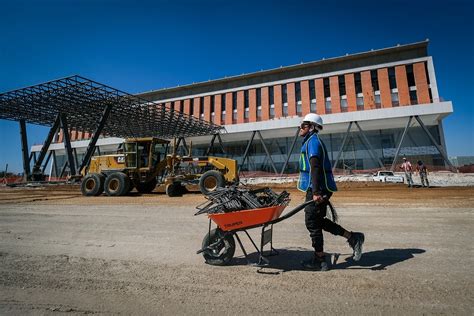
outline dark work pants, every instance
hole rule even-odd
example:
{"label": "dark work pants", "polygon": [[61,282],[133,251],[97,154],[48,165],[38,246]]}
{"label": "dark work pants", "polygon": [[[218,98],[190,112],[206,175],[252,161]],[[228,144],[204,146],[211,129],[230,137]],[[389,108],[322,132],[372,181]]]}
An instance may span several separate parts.
{"label": "dark work pants", "polygon": [[[325,202],[317,205],[311,204],[305,208],[305,221],[306,227],[310,233],[310,237],[312,241],[312,245],[316,252],[323,252],[324,246],[323,230],[330,232],[334,235],[343,236],[345,230],[339,225],[326,218],[328,203]],[[312,200],[312,192],[310,188],[306,194],[306,201]]]}

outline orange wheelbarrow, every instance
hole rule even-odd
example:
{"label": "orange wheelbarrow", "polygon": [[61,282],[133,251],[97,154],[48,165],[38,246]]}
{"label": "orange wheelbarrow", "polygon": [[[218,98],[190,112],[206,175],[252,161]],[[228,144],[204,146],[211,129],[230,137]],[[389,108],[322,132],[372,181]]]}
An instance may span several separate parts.
{"label": "orange wheelbarrow", "polygon": [[[279,254],[273,247],[272,239],[273,235],[273,225],[291,217],[313,202],[314,201],[307,201],[289,212],[282,216],[281,215],[287,204],[275,206],[224,213],[218,213],[208,214],[209,220],[209,230],[203,240],[201,249],[197,251],[197,254],[202,253],[206,263],[219,266],[226,265],[230,263],[234,255],[236,246],[235,239],[236,239],[249,264],[251,264],[246,251],[237,232],[244,232],[249,239],[259,255],[258,263],[253,263],[258,266],[265,266],[269,264],[268,256]],[[247,231],[248,229],[261,227],[260,247],[258,247]],[[264,246],[270,243],[270,253],[264,254]],[[216,224],[217,228],[211,230],[212,222]]]}

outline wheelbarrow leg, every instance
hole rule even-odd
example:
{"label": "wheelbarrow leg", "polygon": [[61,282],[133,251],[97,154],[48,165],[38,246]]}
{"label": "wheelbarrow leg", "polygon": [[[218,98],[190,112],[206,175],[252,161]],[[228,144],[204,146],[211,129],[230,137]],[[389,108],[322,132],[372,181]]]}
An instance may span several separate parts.
{"label": "wheelbarrow leg", "polygon": [[239,236],[238,235],[236,231],[235,234],[234,234],[244,255],[247,261],[247,264],[250,265],[251,263],[248,258],[248,255],[241,241]]}

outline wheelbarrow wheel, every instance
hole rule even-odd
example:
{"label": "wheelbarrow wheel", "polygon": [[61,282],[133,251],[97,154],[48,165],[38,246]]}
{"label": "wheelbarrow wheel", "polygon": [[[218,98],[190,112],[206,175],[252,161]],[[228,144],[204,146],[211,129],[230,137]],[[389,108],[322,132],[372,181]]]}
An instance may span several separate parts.
{"label": "wheelbarrow wheel", "polygon": [[208,248],[203,252],[203,256],[206,262],[211,265],[221,266],[229,264],[233,257],[235,252],[235,242],[233,234],[226,234],[221,230],[217,228],[212,230],[204,237],[202,245],[202,249]]}

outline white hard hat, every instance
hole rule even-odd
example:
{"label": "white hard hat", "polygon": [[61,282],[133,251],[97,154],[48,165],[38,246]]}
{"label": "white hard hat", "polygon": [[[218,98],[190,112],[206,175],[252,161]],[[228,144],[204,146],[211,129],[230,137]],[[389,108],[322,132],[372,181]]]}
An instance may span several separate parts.
{"label": "white hard hat", "polygon": [[320,115],[313,113],[309,113],[304,117],[303,122],[310,122],[316,125],[319,129],[323,129],[323,121]]}

